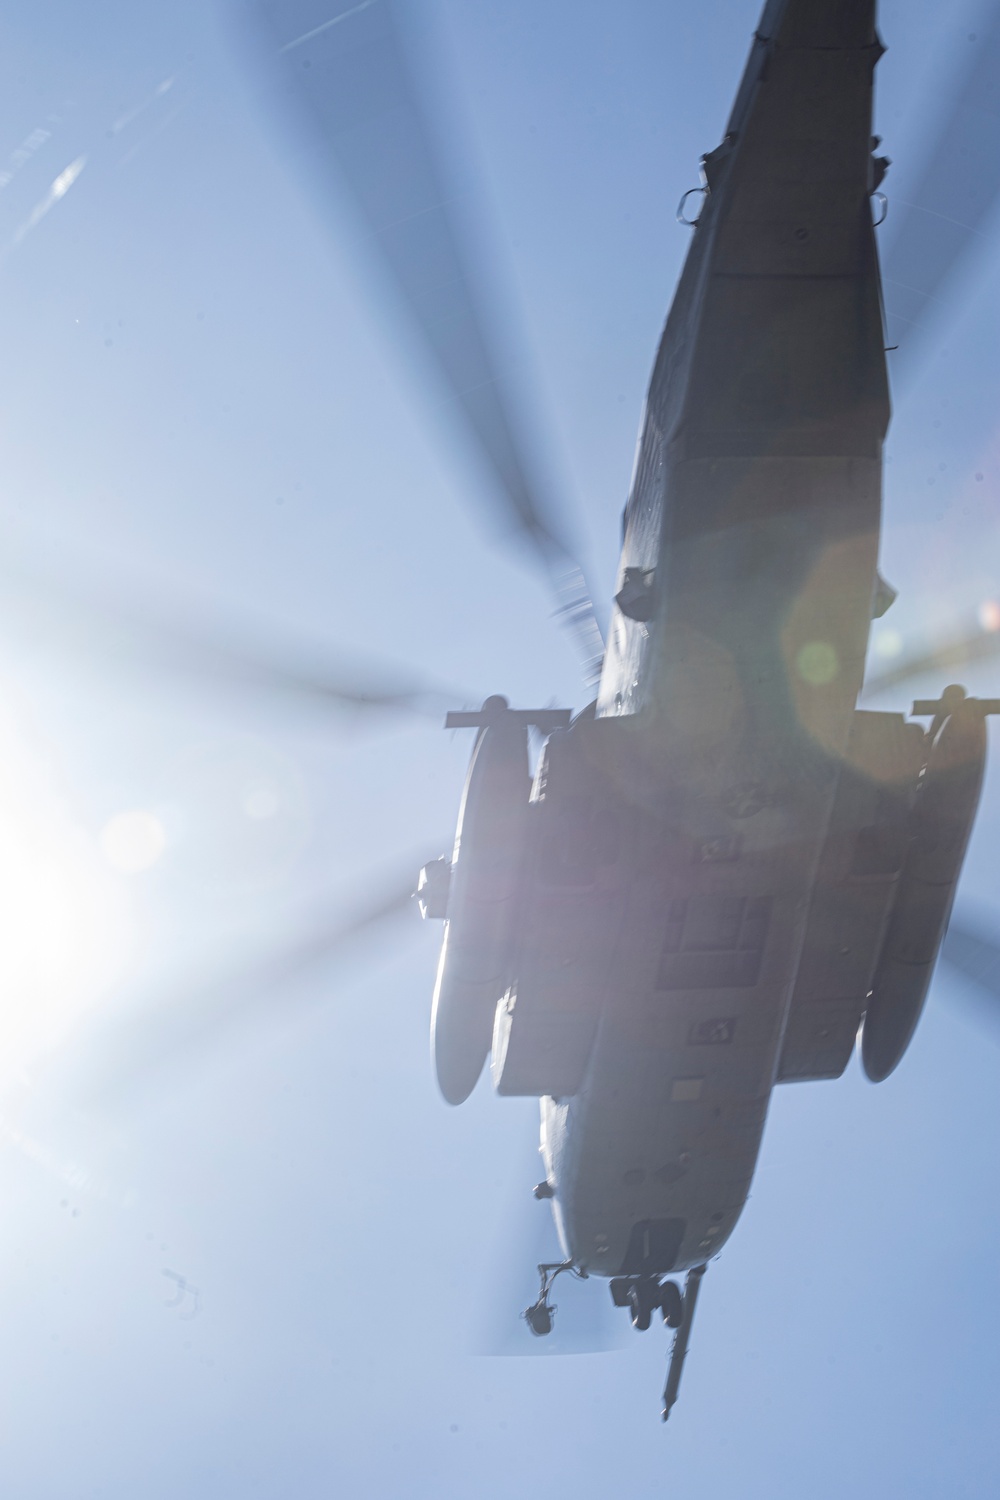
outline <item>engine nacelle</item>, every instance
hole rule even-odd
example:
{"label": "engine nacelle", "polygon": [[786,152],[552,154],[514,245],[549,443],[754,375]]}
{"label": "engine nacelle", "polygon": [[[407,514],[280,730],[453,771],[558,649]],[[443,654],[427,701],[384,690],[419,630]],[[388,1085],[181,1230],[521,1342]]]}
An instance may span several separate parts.
{"label": "engine nacelle", "polygon": [[882,1081],[895,1069],[909,1045],[922,1012],[940,946],[947,924],[981,792],[986,750],[985,714],[993,710],[993,703],[966,699],[962,688],[948,688],[938,704],[915,704],[915,712],[935,711],[931,749],[910,816],[910,838],[863,1025],[861,1047],[864,1070],[871,1081]]}
{"label": "engine nacelle", "polygon": [[580,1089],[606,1000],[616,992],[613,970],[625,909],[627,885],[623,867],[630,813],[603,767],[621,762],[631,737],[629,723],[618,717],[599,720],[581,718],[570,731],[551,736],[539,768],[534,791],[525,882],[527,898],[519,929],[516,979],[496,1012],[492,1069],[495,1088],[502,1095],[570,1097]]}
{"label": "engine nacelle", "polygon": [[446,908],[446,923],[434,992],[431,1028],[433,1057],[440,1090],[448,1103],[460,1104],[472,1093],[490,1049],[495,1009],[511,982],[512,946],[525,851],[530,785],[527,732],[530,722],[547,727],[565,723],[570,715],[563,711],[513,712],[502,697],[488,699],[479,713],[449,714],[447,727],[477,727],[479,731],[469,767],[460,812]]}

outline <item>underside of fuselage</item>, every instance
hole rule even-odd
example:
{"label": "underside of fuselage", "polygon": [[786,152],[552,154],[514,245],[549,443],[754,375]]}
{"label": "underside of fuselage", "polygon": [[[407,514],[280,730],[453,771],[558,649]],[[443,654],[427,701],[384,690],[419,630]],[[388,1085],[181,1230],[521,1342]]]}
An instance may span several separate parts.
{"label": "underside of fuselage", "polygon": [[870,199],[880,168],[871,155],[872,74],[880,52],[872,0],[773,0],[767,5],[723,144],[705,159],[703,205],[652,376],[626,515],[619,590],[591,737],[627,735],[630,750],[603,767],[628,818],[604,973],[609,983],[578,1088],[543,1103],[543,1153],[567,1257],[599,1275],[657,1275],[703,1263],[729,1235],[746,1199],[780,1058],[808,914],[808,899],[834,805],[861,681],[875,584],[881,497],[881,447],[889,415],[879,280]]}

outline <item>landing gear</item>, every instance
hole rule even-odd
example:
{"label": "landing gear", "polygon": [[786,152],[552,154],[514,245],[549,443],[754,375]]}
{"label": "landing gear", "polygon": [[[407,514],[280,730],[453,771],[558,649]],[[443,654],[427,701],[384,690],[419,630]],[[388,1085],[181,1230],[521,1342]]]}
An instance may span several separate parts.
{"label": "landing gear", "polygon": [[522,1315],[533,1335],[537,1337],[547,1336],[552,1331],[554,1315],[558,1309],[549,1302],[549,1294],[556,1278],[561,1274],[568,1273],[581,1280],[587,1279],[587,1274],[585,1270],[577,1268],[571,1260],[566,1262],[539,1264],[540,1287],[538,1300],[524,1311]]}
{"label": "landing gear", "polygon": [[611,1299],[616,1307],[627,1307],[632,1317],[632,1326],[643,1334],[653,1320],[653,1313],[659,1308],[667,1327],[674,1329],[674,1340],[670,1347],[670,1363],[667,1369],[667,1382],[663,1392],[663,1421],[667,1420],[680,1388],[681,1374],[687,1354],[695,1303],[705,1266],[693,1266],[685,1278],[683,1293],[675,1281],[658,1281],[655,1276],[613,1276],[610,1281]]}
{"label": "landing gear", "polygon": [[683,1311],[683,1299],[679,1286],[674,1282],[666,1282],[660,1288],[660,1306],[664,1322],[668,1328],[675,1330],[681,1326]]}
{"label": "landing gear", "polygon": [[619,1277],[611,1279],[610,1286],[612,1298],[616,1306],[630,1309],[632,1325],[639,1331],[647,1331],[651,1325],[654,1312],[659,1310],[667,1327],[673,1329],[680,1327],[682,1316],[682,1295],[676,1283],[667,1281],[660,1284],[655,1277]]}
{"label": "landing gear", "polygon": [[639,1331],[647,1331],[651,1325],[652,1315],[659,1302],[659,1286],[654,1280],[642,1278],[634,1281],[628,1290],[628,1304],[630,1308],[632,1326]]}

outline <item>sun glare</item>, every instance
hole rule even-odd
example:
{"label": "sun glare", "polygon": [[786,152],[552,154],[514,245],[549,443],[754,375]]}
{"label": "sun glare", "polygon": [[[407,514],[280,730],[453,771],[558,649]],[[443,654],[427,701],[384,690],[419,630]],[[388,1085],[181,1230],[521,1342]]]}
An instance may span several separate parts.
{"label": "sun glare", "polygon": [[38,1051],[58,1043],[118,971],[127,953],[129,934],[125,895],[100,858],[92,839],[75,823],[5,726],[0,726],[0,821],[4,830],[0,848],[0,907],[4,915],[4,940],[0,947],[0,1050],[4,1073],[24,1066]]}
{"label": "sun glare", "polygon": [[111,818],[101,831],[100,842],[103,853],[111,865],[126,874],[136,874],[148,869],[159,860],[166,846],[166,835],[163,825],[155,815],[143,809],[132,809],[118,814]]}

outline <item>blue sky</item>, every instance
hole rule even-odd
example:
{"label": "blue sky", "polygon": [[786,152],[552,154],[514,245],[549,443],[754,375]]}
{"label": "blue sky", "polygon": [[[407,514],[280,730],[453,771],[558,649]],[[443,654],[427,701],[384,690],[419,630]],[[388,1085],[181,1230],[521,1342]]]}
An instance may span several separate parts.
{"label": "blue sky", "polygon": [[[450,842],[469,742],[408,721],[358,730],[334,714],[200,685],[94,641],[67,615],[52,636],[33,603],[60,588],[129,601],[291,659],[385,660],[454,688],[457,704],[499,690],[519,704],[583,704],[573,653],[552,624],[546,592],[489,520],[481,478],[371,272],[348,214],[320,199],[264,102],[233,11],[183,0],[171,5],[11,3],[0,24],[0,268],[0,516],[8,576],[0,603],[0,798],[7,830],[0,879],[7,912],[0,1105],[0,1473],[17,1500],[365,1495],[443,1500],[560,1494],[711,1497],[982,1496],[995,1490],[998,1454],[998,1048],[970,1023],[961,982],[942,972],[910,1055],[888,1083],[873,1089],[854,1062],[841,1082],[779,1089],[747,1213],[705,1283],[680,1405],[666,1433],[657,1419],[666,1338],[629,1334],[608,1354],[544,1358],[471,1354],[492,1302],[517,1310],[537,1240],[531,1104],[478,1094],[456,1112],[435,1096],[426,1037],[437,930],[387,926],[342,961],[287,982],[249,1018],[155,1073],[134,1073],[106,1018],[135,1015],[268,956],[318,916],[343,912]],[[643,388],[688,238],[673,211],[722,128],[757,17],[755,0],[652,1],[409,0],[407,12],[446,134],[496,233],[489,269],[516,314],[509,355],[596,582],[609,594]],[[990,227],[927,332],[920,374],[899,394],[888,454],[883,570],[902,593],[875,640],[883,657],[1000,599],[997,232]],[[904,200],[983,8],[883,4],[877,123],[894,164],[885,191]],[[961,898],[987,920],[998,917],[994,854],[1000,807],[991,772]],[[111,1056],[124,1083],[94,1098]],[[997,691],[983,668],[968,686]]]}

